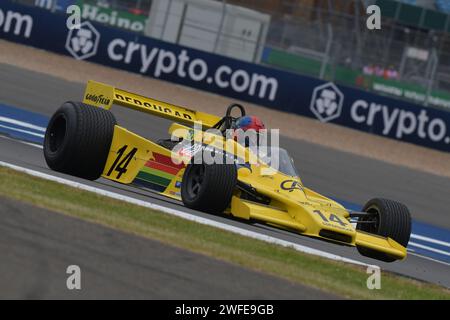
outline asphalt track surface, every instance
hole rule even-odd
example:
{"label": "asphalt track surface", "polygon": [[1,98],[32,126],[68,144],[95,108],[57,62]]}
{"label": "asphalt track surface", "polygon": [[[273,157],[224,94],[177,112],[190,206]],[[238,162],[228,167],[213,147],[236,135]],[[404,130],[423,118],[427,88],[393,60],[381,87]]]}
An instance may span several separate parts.
{"label": "asphalt track surface", "polygon": [[[450,204],[448,193],[450,189],[450,179],[424,173],[304,142],[281,137],[281,143],[292,155],[306,185],[324,194],[356,203],[363,203],[373,197],[387,197],[406,203],[411,210],[414,219],[424,221],[450,229],[450,221],[448,213],[442,208],[448,208]],[[101,179],[95,182],[90,182],[50,171],[45,164],[41,149],[8,139],[0,139],[0,160],[50,174],[58,176],[161,205],[182,210],[186,212],[307,246],[364,262],[379,265],[383,270],[401,274],[414,278],[450,287],[450,269],[449,265],[411,254],[405,261],[388,264],[360,256],[354,248],[338,246],[262,225],[249,225],[225,217],[209,215],[184,208],[178,202],[166,199],[157,194],[117,184]],[[0,78],[2,82],[0,89],[0,102],[43,114],[49,116],[56,110],[63,101],[81,99],[84,88],[81,84],[69,82],[46,75],[20,69],[12,66],[0,65]],[[151,138],[167,137],[167,122],[131,111],[115,107],[114,112],[121,124],[144,136]],[[216,110],[219,115],[224,110]]]}
{"label": "asphalt track surface", "polygon": [[[159,242],[131,235],[21,203],[0,197],[0,247],[2,254],[2,261],[0,265],[0,299],[207,299],[328,299],[337,297],[318,290],[296,284],[274,277],[242,268],[228,263],[163,244]],[[79,265],[81,272],[81,290],[68,290],[66,284],[68,276],[66,272],[68,265]]]}

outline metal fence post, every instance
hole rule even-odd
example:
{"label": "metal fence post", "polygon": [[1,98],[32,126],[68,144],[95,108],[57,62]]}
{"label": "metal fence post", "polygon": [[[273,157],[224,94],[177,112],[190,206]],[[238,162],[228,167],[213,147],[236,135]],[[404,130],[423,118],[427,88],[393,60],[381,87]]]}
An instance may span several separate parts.
{"label": "metal fence post", "polygon": [[216,53],[217,53],[218,46],[219,44],[219,40],[222,34],[223,28],[226,12],[226,8],[227,4],[226,0],[222,0],[222,13],[219,28],[218,33],[216,37],[213,52]]}
{"label": "metal fence post", "polygon": [[165,20],[163,25],[161,34],[160,39],[163,40],[164,35],[167,24],[168,19],[170,10],[172,4],[172,0],[169,0],[168,7],[167,5],[167,10],[165,14]]}
{"label": "metal fence post", "polygon": [[331,49],[333,41],[333,30],[331,24],[327,24],[328,33],[328,37],[326,47],[325,55],[322,61],[322,63],[320,73],[320,79],[324,79],[326,71],[327,66],[329,61],[329,58],[331,53]]}
{"label": "metal fence post", "polygon": [[430,65],[432,65],[431,69],[431,73],[429,79],[428,78],[428,83],[426,97],[424,105],[428,106],[430,97],[433,89],[434,81],[437,70],[438,62],[439,64],[439,59],[435,48],[434,50],[433,48],[432,53],[430,59]]}

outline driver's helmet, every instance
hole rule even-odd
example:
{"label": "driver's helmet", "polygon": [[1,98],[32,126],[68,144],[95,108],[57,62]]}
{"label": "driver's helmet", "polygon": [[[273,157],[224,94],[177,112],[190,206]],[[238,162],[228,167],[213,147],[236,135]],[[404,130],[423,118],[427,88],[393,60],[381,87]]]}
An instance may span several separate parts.
{"label": "driver's helmet", "polygon": [[265,126],[261,119],[255,116],[243,116],[238,119],[235,124],[235,129],[243,129],[241,130],[246,131],[252,129],[253,129],[257,132],[261,131],[259,130],[265,129]]}
{"label": "driver's helmet", "polygon": [[233,127],[234,131],[233,138],[239,142],[241,142],[240,135],[243,134],[246,136],[242,139],[247,147],[249,143],[248,138],[251,137],[252,132],[246,133],[248,131],[253,129],[256,139],[255,143],[257,143],[257,136],[261,130],[265,129],[265,126],[261,119],[255,116],[244,116],[237,119]]}

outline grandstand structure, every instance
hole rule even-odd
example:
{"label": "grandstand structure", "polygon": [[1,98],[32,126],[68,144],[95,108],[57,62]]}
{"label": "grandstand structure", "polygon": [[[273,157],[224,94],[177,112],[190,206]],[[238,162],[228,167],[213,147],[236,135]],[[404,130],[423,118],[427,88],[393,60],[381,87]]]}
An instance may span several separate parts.
{"label": "grandstand structure", "polygon": [[[337,1],[327,0],[227,0],[229,2],[271,13],[272,17],[267,44],[270,49],[266,54],[266,63],[298,72],[350,85],[356,85],[371,89],[364,79],[363,70],[367,65],[375,65],[385,68],[391,68],[398,71],[398,78],[388,83],[414,89],[426,97],[418,100],[428,105],[428,96],[434,92],[444,95],[450,93],[450,0],[341,0]],[[369,30],[366,25],[366,7],[373,4],[380,5],[382,16],[382,30]]]}

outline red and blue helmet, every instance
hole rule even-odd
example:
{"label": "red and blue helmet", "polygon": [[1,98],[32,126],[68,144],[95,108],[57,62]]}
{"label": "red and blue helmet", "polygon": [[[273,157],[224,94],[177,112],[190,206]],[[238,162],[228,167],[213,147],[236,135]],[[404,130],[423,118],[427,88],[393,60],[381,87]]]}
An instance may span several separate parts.
{"label": "red and blue helmet", "polygon": [[243,116],[237,120],[235,124],[234,129],[241,129],[244,131],[250,130],[252,129],[258,132],[261,130],[265,129],[265,126],[263,122],[258,117],[254,116]]}
{"label": "red and blue helmet", "polygon": [[[258,136],[261,130],[265,129],[265,125],[258,117],[254,116],[243,116],[236,121],[233,127],[234,131],[233,136],[234,140],[235,140],[247,147],[252,146],[257,146],[259,140]],[[253,130],[255,134],[252,134],[251,130]],[[247,134],[246,132],[250,130]]]}

